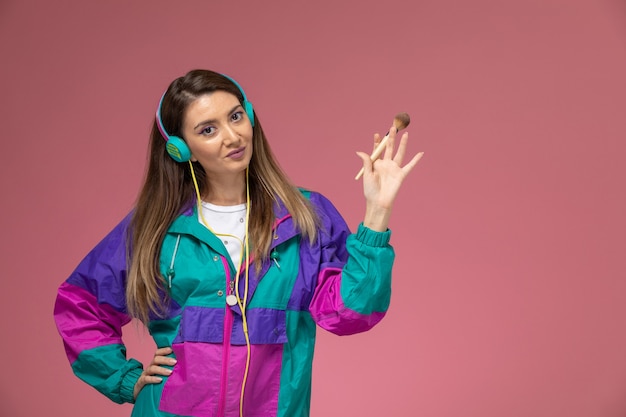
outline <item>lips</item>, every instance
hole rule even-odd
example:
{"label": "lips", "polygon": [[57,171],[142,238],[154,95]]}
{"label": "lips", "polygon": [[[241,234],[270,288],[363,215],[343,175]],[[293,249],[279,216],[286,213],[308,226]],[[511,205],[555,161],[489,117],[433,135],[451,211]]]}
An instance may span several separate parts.
{"label": "lips", "polygon": [[234,150],[228,153],[227,156],[228,158],[239,159],[243,157],[244,156],[245,148],[245,147],[241,147],[239,148]]}

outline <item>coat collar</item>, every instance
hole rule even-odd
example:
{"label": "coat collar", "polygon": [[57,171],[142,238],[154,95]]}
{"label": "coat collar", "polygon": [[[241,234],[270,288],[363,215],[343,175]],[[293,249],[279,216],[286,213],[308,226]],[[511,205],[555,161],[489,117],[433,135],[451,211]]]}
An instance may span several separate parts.
{"label": "coat collar", "polygon": [[[167,234],[184,234],[193,236],[206,244],[225,257],[229,255],[221,240],[206,227],[198,221],[198,208],[196,204],[189,204],[183,211],[172,223],[168,230]],[[277,202],[274,207],[275,218],[273,226],[273,234],[274,240],[271,246],[274,247],[298,234],[292,221],[290,214],[281,202]]]}

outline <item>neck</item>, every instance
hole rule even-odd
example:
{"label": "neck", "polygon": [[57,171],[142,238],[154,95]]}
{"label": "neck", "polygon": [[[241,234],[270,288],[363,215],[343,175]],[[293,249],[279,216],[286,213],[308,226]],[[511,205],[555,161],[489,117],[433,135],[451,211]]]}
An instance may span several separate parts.
{"label": "neck", "polygon": [[203,198],[203,201],[213,204],[217,206],[234,206],[242,204],[245,204],[246,201],[245,196],[241,197],[233,196],[222,196],[224,195],[215,196],[212,194],[209,196]]}
{"label": "neck", "polygon": [[224,178],[220,178],[219,180],[209,179],[209,184],[208,191],[202,196],[203,200],[212,204],[224,206],[230,206],[246,203],[246,185],[245,174],[237,178],[228,179]]}

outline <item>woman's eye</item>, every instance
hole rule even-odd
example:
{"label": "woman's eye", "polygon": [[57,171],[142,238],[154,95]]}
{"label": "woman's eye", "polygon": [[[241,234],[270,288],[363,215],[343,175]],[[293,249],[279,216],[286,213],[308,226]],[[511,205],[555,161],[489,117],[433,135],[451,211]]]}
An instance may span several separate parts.
{"label": "woman's eye", "polygon": [[243,113],[241,111],[234,113],[231,117],[231,119],[234,121],[238,121],[242,119],[243,117]]}
{"label": "woman's eye", "polygon": [[211,126],[208,126],[203,129],[202,129],[200,133],[203,135],[210,135],[214,133],[215,132],[215,128]]}

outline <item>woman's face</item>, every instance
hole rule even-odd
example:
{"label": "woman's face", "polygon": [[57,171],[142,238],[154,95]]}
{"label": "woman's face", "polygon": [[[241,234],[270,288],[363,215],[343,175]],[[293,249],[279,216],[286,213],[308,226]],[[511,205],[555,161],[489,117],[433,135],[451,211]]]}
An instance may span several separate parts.
{"label": "woman's face", "polygon": [[192,153],[191,160],[199,162],[206,172],[209,178],[216,178],[221,176],[240,175],[245,171],[252,157],[252,139],[253,133],[252,126],[236,95],[219,90],[201,96],[189,105],[184,116],[182,134]]}

